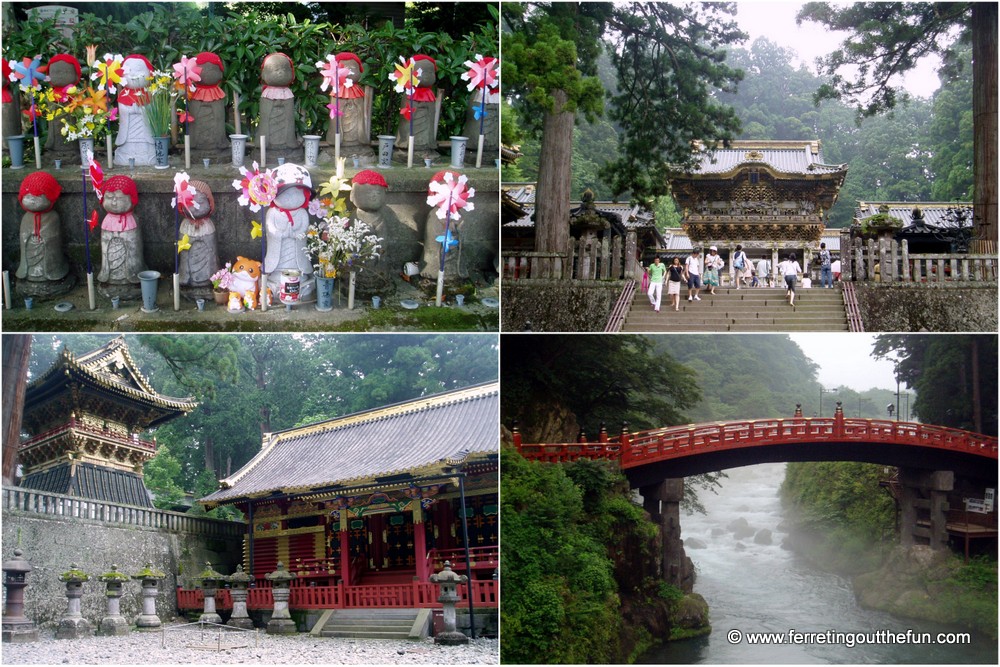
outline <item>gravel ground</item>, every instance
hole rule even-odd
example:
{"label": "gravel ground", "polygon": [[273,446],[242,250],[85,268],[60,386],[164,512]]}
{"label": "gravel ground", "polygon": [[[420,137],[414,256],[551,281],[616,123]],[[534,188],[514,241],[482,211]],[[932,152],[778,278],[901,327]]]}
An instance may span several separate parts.
{"label": "gravel ground", "polygon": [[412,641],[320,638],[304,634],[287,636],[247,633],[227,632],[221,635],[222,650],[217,650],[220,637],[217,631],[169,626],[165,633],[132,633],[123,637],[91,637],[78,640],[55,640],[53,631],[40,630],[38,642],[22,644],[3,643],[2,664],[116,664],[133,665],[166,664],[434,664],[447,665],[499,664],[499,643],[497,639],[478,639],[463,646],[452,647],[435,645],[432,639]]}

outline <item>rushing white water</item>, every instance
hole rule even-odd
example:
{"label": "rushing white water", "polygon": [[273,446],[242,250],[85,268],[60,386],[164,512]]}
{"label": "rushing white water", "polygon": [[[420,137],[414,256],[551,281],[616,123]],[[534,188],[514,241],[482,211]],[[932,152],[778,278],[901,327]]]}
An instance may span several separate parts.
{"label": "rushing white water", "polygon": [[[881,630],[904,634],[909,629],[916,633],[966,632],[962,629],[895,617],[883,612],[861,609],[855,602],[850,582],[842,577],[816,569],[780,545],[787,534],[781,530],[783,517],[778,490],[784,474],[784,464],[766,464],[730,470],[718,495],[704,492],[700,495],[708,513],[704,515],[682,515],[682,536],[702,541],[706,548],[686,548],[697,569],[696,592],[704,596],[711,609],[712,633],[706,637],[660,646],[641,657],[641,663],[997,663],[997,642],[972,632],[972,645],[864,644],[851,647],[843,644],[749,645],[746,633],[827,633],[873,633]],[[753,534],[738,540],[727,526],[743,517],[754,530],[772,530],[772,544],[756,544]],[[729,633],[735,630],[744,634],[741,640],[732,644]]]}

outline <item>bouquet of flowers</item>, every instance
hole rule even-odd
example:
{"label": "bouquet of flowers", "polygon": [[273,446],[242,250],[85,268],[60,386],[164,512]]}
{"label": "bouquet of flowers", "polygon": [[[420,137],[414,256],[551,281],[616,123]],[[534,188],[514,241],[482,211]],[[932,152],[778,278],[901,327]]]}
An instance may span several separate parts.
{"label": "bouquet of flowers", "polygon": [[63,92],[57,92],[51,88],[40,95],[37,104],[39,112],[49,121],[61,119],[61,134],[68,140],[73,141],[83,138],[96,138],[110,130],[109,123],[117,118],[117,108],[109,104],[107,92],[90,86],[82,87],[74,86]]}
{"label": "bouquet of flowers", "polygon": [[149,97],[149,102],[143,106],[143,111],[154,137],[164,137],[170,134],[172,115],[175,109],[176,101],[179,95],[179,91],[173,79],[172,73],[163,71],[154,71],[153,75],[147,90]]}
{"label": "bouquet of flowers", "polygon": [[313,260],[313,265],[320,276],[330,278],[335,277],[339,271],[360,271],[365,263],[379,256],[380,245],[383,239],[374,234],[369,226],[361,221],[352,221],[348,218],[333,215],[310,225],[306,235],[306,248]]}
{"label": "bouquet of flowers", "polygon": [[225,266],[219,270],[210,277],[213,286],[213,290],[218,291],[224,291],[228,292],[233,283],[233,275],[231,271],[232,266],[232,262],[227,262]]}

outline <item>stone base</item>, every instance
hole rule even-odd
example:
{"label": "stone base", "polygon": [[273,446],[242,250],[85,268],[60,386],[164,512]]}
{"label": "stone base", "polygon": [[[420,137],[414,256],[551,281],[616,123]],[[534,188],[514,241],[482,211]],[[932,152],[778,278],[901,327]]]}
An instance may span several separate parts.
{"label": "stone base", "polygon": [[232,617],[226,624],[227,626],[236,627],[244,629],[253,629],[254,627],[253,621],[248,617],[244,617],[240,618]]}
{"label": "stone base", "polygon": [[[370,301],[372,296],[378,295],[384,300],[396,294],[396,286],[391,276],[376,270],[366,269],[356,274],[355,285],[355,301]],[[342,296],[346,298],[349,294],[350,278],[350,272],[345,272],[340,275],[338,288]]]}
{"label": "stone base", "polygon": [[[200,298],[205,299],[206,302],[214,302],[214,291],[210,282],[205,286],[181,286],[181,296],[185,299],[193,302]],[[171,292],[172,295],[172,287]]]}
{"label": "stone base", "polygon": [[467,644],[470,638],[461,632],[455,631],[446,631],[436,634],[433,641],[437,644],[448,645],[454,646]]}
{"label": "stone base", "polygon": [[32,622],[14,624],[8,623],[3,623],[2,630],[2,642],[9,643],[26,643],[33,642],[38,640],[38,630]]}
{"label": "stone base", "polygon": [[158,631],[162,628],[162,622],[156,615],[140,615],[136,621],[136,630],[141,632]]}
{"label": "stone base", "polygon": [[198,619],[200,623],[205,623],[222,624],[222,619],[220,615],[216,613],[203,613]]}
{"label": "stone base", "polygon": [[65,618],[61,619],[55,634],[56,639],[74,639],[91,636],[93,632],[93,628],[88,620],[82,617],[74,617],[72,618]]}
{"label": "stone base", "polygon": [[41,300],[51,299],[69,292],[76,285],[76,276],[72,273],[68,273],[63,279],[54,281],[43,281],[17,280],[14,289],[15,293],[21,296],[32,297]]}
{"label": "stone base", "polygon": [[267,634],[295,634],[297,630],[295,622],[289,618],[279,619],[273,618],[267,623],[266,630]]}
{"label": "stone base", "polygon": [[139,301],[142,297],[141,288],[139,284],[122,284],[98,283],[96,288],[98,293],[107,298],[119,297],[123,301]]}
{"label": "stone base", "polygon": [[124,617],[118,616],[116,617],[106,617],[101,620],[97,633],[99,636],[123,636],[129,634],[129,625]]}

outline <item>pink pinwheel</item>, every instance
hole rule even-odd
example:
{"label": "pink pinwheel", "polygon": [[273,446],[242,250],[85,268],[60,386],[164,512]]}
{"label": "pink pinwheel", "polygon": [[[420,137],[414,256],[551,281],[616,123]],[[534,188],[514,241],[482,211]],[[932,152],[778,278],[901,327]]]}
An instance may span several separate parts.
{"label": "pink pinwheel", "polygon": [[107,53],[103,55],[104,61],[96,61],[92,63],[93,71],[91,75],[91,80],[98,80],[98,90],[107,90],[112,94],[116,93],[116,84],[122,83],[122,78],[124,74],[123,63],[123,57],[119,54],[114,55]]}
{"label": "pink pinwheel", "polygon": [[253,171],[241,166],[240,171],[243,176],[242,180],[235,180],[231,183],[236,190],[242,190],[242,194],[237,200],[241,205],[249,207],[251,211],[258,212],[264,206],[269,206],[277,194],[277,184],[270,170],[260,171],[258,163],[252,162]]}
{"label": "pink pinwheel", "polygon": [[462,80],[469,81],[468,90],[479,88],[491,89],[496,87],[499,79],[499,60],[491,57],[484,57],[481,55],[475,54],[476,62],[469,60],[463,63],[469,70],[461,75]]}
{"label": "pink pinwheel", "polygon": [[180,62],[173,65],[173,77],[183,85],[190,90],[194,91],[194,84],[201,80],[200,73],[202,68],[197,62],[195,58],[189,58],[183,55]]}
{"label": "pink pinwheel", "polygon": [[100,163],[95,160],[92,152],[88,152],[89,173],[91,182],[99,201],[103,201],[103,191],[104,177],[103,170]]}
{"label": "pink pinwheel", "polygon": [[332,54],[327,54],[325,61],[320,61],[316,63],[317,68],[321,68],[320,72],[323,78],[320,90],[325,91],[329,88],[331,89],[331,94],[337,94],[343,88],[349,88],[353,86],[354,81],[350,78],[351,70],[345,67],[341,67],[336,60],[336,56]]}
{"label": "pink pinwheel", "polygon": [[465,175],[460,175],[456,180],[454,172],[446,171],[438,175],[429,183],[428,190],[427,204],[438,209],[436,214],[439,219],[445,219],[449,217],[460,218],[459,210],[472,211],[474,206],[470,199],[475,195],[475,190],[467,186],[468,180]]}
{"label": "pink pinwheel", "polygon": [[197,191],[190,184],[190,176],[185,172],[178,172],[174,177],[174,190],[175,196],[171,201],[171,206],[179,208],[182,207],[189,212],[193,202],[193,198]]}

